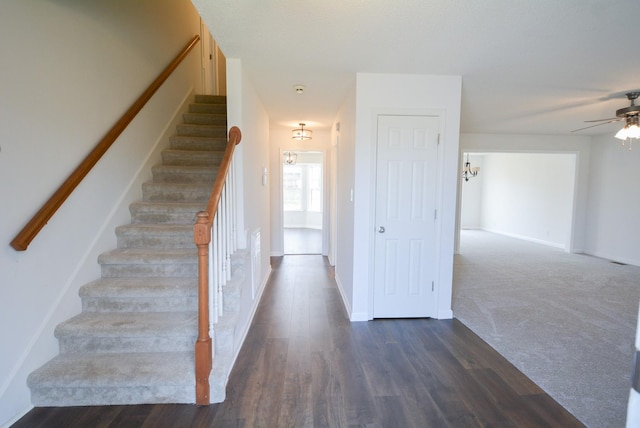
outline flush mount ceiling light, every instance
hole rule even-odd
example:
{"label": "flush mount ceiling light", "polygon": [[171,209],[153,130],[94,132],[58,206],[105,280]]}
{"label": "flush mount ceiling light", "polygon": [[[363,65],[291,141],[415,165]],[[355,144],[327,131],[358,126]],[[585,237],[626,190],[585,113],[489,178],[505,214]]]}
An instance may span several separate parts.
{"label": "flush mount ceiling light", "polygon": [[308,140],[312,139],[312,131],[307,129],[304,129],[305,125],[305,123],[299,123],[300,127],[292,130],[292,139],[299,140]]}

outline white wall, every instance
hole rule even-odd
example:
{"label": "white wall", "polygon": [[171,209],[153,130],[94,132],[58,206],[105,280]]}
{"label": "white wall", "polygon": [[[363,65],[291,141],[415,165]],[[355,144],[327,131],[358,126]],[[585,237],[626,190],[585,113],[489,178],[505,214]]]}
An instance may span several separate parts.
{"label": "white wall", "polygon": [[4,2],[0,16],[0,51],[4,57],[0,86],[0,198],[3,202],[0,226],[0,282],[4,291],[0,303],[0,344],[0,426],[31,408],[26,376],[57,353],[58,346],[52,331],[57,324],[80,311],[79,286],[100,276],[97,254],[115,247],[115,226],[129,222],[128,204],[141,197],[141,184],[151,173],[147,167],[159,159],[158,151],[172,131],[170,124],[187,98],[201,83],[199,49],[195,49],[186,61],[155,96],[57,213],[25,252],[16,252],[8,245],[13,237],[146,87],[199,30],[199,17],[188,1],[168,0],[61,2],[31,0]]}
{"label": "white wall", "polygon": [[640,223],[639,219],[640,207],[640,144],[636,143],[631,151],[621,147],[620,141],[609,135],[593,137],[591,172],[589,179],[588,217],[586,231],[586,253],[621,262],[640,266]]}
{"label": "white wall", "polygon": [[482,173],[482,190],[481,225],[483,229],[568,250],[570,245],[575,175],[575,154],[505,153],[497,153],[485,156]]}
{"label": "white wall", "polygon": [[355,185],[355,168],[356,130],[355,124],[356,110],[356,93],[354,87],[347,95],[338,112],[335,125],[332,130],[333,148],[332,152],[336,166],[335,175],[336,226],[335,259],[335,278],[347,312],[351,316],[353,312],[353,291],[354,287],[353,278],[354,235],[355,220],[353,200],[351,196]]}
{"label": "white wall", "polygon": [[354,216],[357,220],[354,229],[354,259],[352,320],[367,320],[373,317],[373,269],[374,197],[373,193],[375,176],[376,118],[378,114],[408,114],[421,115],[438,113],[442,116],[441,155],[439,162],[440,186],[437,206],[439,214],[437,229],[438,276],[436,280],[436,298],[431,312],[435,318],[448,318],[452,317],[451,306],[454,243],[456,218],[456,199],[458,179],[458,156],[461,94],[461,78],[457,76],[441,76],[357,73],[356,93],[356,138],[355,157]]}
{"label": "white wall", "polygon": [[[591,158],[591,148],[590,137],[584,136],[519,135],[493,134],[480,134],[466,133],[461,135],[460,141],[461,145],[461,152],[525,153],[535,153],[568,154],[575,155],[576,159],[573,205],[573,217],[571,221],[571,236],[565,248],[572,252],[585,252],[587,211],[587,201],[589,197],[589,173]],[[481,174],[485,175],[488,167],[486,164]],[[461,156],[460,165],[463,161]]]}
{"label": "white wall", "polygon": [[[257,94],[251,81],[243,69],[241,60],[234,58],[227,58],[228,127],[238,126],[242,133],[241,143],[237,147],[234,155],[237,178],[241,191],[239,211],[241,217],[238,225],[241,247],[250,248],[250,236],[259,230],[260,235],[260,266],[256,276],[257,280],[255,297],[248,288],[251,284],[245,283],[245,287],[241,292],[238,320],[238,332],[236,346],[237,352],[248,329],[262,292],[271,272],[269,248],[271,247],[269,182],[272,176],[269,170],[269,118]],[[267,181],[263,184],[263,172],[267,167]]]}

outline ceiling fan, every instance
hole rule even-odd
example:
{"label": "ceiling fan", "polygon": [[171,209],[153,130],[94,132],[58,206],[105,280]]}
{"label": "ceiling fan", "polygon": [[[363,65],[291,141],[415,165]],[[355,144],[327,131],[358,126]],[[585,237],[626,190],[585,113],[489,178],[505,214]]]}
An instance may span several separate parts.
{"label": "ceiling fan", "polygon": [[616,112],[616,117],[606,119],[592,120],[584,121],[587,123],[601,122],[588,126],[571,131],[571,132],[575,132],[590,128],[624,120],[626,125],[614,136],[625,141],[628,138],[640,138],[640,129],[639,125],[640,119],[640,106],[635,106],[635,101],[640,95],[640,91],[626,93],[626,97],[630,102],[630,106],[625,108],[618,109]]}

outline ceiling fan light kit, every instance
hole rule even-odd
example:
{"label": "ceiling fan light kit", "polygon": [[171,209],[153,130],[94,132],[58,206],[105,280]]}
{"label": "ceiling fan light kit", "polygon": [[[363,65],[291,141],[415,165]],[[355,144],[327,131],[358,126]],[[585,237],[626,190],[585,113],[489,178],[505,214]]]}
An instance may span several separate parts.
{"label": "ceiling fan light kit", "polygon": [[630,102],[630,106],[617,110],[615,118],[588,121],[586,122],[603,122],[573,131],[572,132],[623,120],[625,121],[625,126],[615,134],[615,138],[622,140],[622,145],[625,146],[626,141],[629,140],[629,151],[632,147],[631,145],[633,139],[640,139],[640,106],[635,105],[635,100],[640,96],[640,92],[629,92],[625,95]]}

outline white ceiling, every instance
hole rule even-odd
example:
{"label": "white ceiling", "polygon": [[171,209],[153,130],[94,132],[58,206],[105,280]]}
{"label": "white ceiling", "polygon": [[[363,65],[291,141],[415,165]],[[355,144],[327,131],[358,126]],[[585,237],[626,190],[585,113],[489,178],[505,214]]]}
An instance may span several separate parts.
{"label": "white ceiling", "polygon": [[[461,132],[496,133],[565,134],[584,125],[583,120],[615,117],[615,110],[629,105],[623,93],[640,88],[640,59],[637,34],[640,0],[201,0],[193,0],[227,58],[241,58],[243,68],[253,81],[273,124],[292,126],[303,120],[312,128],[330,127],[342,102],[353,87],[356,72],[400,73],[463,76]],[[617,122],[583,131],[579,135],[614,133],[621,125]],[[297,95],[293,88],[297,83],[307,86],[304,95]]]}

